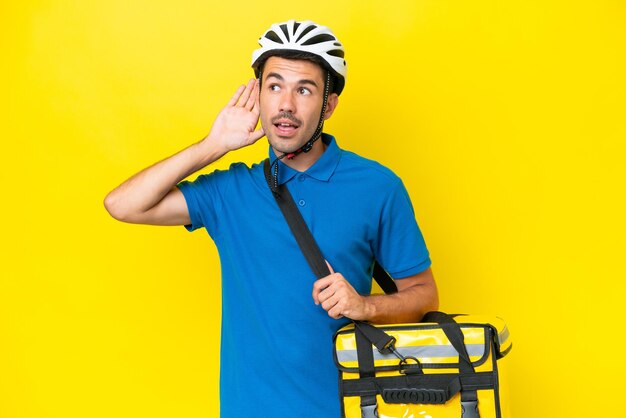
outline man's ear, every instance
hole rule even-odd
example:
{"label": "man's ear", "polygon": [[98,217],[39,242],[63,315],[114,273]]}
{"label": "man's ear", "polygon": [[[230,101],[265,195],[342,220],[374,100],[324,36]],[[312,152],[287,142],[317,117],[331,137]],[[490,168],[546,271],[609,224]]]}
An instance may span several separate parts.
{"label": "man's ear", "polygon": [[326,120],[330,118],[338,104],[338,95],[335,93],[330,93],[328,97],[326,110],[324,116],[324,120]]}

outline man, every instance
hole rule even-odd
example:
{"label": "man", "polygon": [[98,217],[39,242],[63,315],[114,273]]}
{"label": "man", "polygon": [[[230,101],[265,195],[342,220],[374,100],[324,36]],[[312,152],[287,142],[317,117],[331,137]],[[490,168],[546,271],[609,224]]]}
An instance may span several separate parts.
{"label": "man", "polygon": [[[346,68],[343,47],[328,28],[306,21],[291,21],[273,25],[259,40],[261,47],[254,52],[252,65],[258,78],[239,88],[215,120],[209,134],[203,140],[131,177],[105,197],[105,206],[114,218],[127,222],[160,225],[185,225],[190,231],[204,226],[218,247],[222,268],[221,417],[339,417],[340,411],[337,389],[337,374],[332,357],[332,334],[351,319],[378,322],[413,322],[438,306],[437,291],[430,268],[430,259],[415,219],[409,197],[399,178],[379,164],[340,149],[332,136],[322,133],[323,122],[332,116],[345,83]],[[278,207],[269,186],[286,184],[331,268],[331,275],[316,280]],[[269,139],[272,180],[268,186],[262,165],[233,164],[229,169],[201,176],[192,182],[180,181],[232,151],[252,144],[264,136]],[[370,296],[372,267],[375,259],[395,278],[399,290],[396,294]]]}

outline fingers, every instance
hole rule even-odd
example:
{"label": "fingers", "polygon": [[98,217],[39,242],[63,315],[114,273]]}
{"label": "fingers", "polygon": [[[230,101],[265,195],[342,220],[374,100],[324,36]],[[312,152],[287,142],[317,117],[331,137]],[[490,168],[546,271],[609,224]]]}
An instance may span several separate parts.
{"label": "fingers", "polygon": [[[333,268],[327,260],[324,260],[330,272],[330,275],[315,282],[313,288],[313,298],[316,304],[320,304],[319,298],[319,294],[337,280],[343,278],[343,276],[339,275],[335,275],[335,272]],[[338,276],[334,278],[333,276]]]}
{"label": "fingers", "polygon": [[331,276],[327,276],[327,277],[320,279],[315,282],[313,286],[313,290],[312,294],[315,304],[319,306],[320,302],[319,296],[322,291],[328,288],[333,281],[335,279]]}
{"label": "fingers", "polygon": [[241,85],[234,94],[229,101],[227,105],[232,107],[237,105],[241,107],[245,107],[246,109],[250,110],[254,107],[256,99],[258,95],[258,79],[250,79],[246,86]]}
{"label": "fingers", "polygon": [[343,277],[333,277],[333,280],[331,284],[324,288],[318,293],[317,298],[319,302],[322,306],[327,311],[332,307],[346,294],[345,289],[345,285],[346,283]]}
{"label": "fingers", "polygon": [[[324,295],[328,297],[321,303],[321,307],[326,311],[331,318],[337,319],[343,317],[343,310],[346,304],[346,299],[342,296],[340,291],[332,294]],[[324,297],[321,298],[324,299]]]}
{"label": "fingers", "polygon": [[[252,90],[250,91],[250,95],[248,96],[248,100],[246,100],[245,108],[249,110],[250,110],[254,109],[257,105],[258,100],[259,102],[259,80],[255,79],[254,80],[253,82],[251,79],[252,85]],[[248,83],[248,86],[250,86],[250,83]]]}
{"label": "fingers", "polygon": [[341,274],[333,273],[332,274],[316,281],[313,286],[313,298],[316,305],[322,304],[325,310],[328,310],[325,304],[333,306],[336,302],[332,303],[333,296],[340,297],[344,294],[344,291],[348,284],[344,277]]}
{"label": "fingers", "polygon": [[[330,272],[330,275],[324,278],[318,280],[314,283],[313,288],[313,298],[316,305],[318,305],[328,298],[330,290],[331,285],[338,280],[342,279],[343,277],[339,275],[336,275],[332,267],[329,262],[325,260]],[[325,291],[325,298],[320,299],[320,294]]]}
{"label": "fingers", "polygon": [[[256,79],[251,79],[247,84],[238,101],[237,106],[246,108],[246,109],[250,110],[254,103],[254,98],[255,96],[251,93],[255,90],[256,84]],[[252,103],[248,109],[248,103],[251,97],[253,98]]]}
{"label": "fingers", "polygon": [[241,95],[246,87],[247,86],[241,85],[237,90],[233,96],[231,98],[227,104],[227,106],[229,106],[231,107],[236,105]]}
{"label": "fingers", "polygon": [[336,282],[337,278],[333,276],[328,276],[315,282],[313,288],[313,298],[316,305],[321,305],[323,309],[327,311],[330,315],[329,309],[333,308],[337,303],[337,298],[333,299],[335,295],[335,288],[334,283]]}

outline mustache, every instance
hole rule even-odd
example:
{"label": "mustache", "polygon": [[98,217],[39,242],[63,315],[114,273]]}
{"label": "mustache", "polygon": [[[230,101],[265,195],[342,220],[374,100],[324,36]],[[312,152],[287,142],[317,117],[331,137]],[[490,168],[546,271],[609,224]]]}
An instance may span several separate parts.
{"label": "mustache", "polygon": [[282,119],[287,119],[293,122],[299,126],[303,123],[291,113],[289,112],[280,112],[280,113],[271,119],[272,124],[276,124],[277,123]]}

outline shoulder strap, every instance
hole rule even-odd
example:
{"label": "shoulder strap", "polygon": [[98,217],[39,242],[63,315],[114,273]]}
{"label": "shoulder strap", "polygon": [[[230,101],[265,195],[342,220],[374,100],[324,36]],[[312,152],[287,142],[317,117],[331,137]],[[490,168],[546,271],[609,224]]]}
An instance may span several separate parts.
{"label": "shoulder strap", "polygon": [[[329,275],[330,271],[320,250],[309,229],[303,219],[289,191],[285,185],[280,185],[272,192],[301,250],[314,273],[318,279]],[[270,186],[271,179],[269,159],[264,162],[264,169],[266,180]]]}
{"label": "shoulder strap", "polygon": [[[275,198],[281,211],[287,222],[300,248],[312,270],[318,279],[329,275],[330,271],[322,254],[316,242],[295,203],[288,189],[284,184],[276,187],[275,191],[271,189],[272,179],[269,158],[264,161],[264,171],[267,183]],[[385,293],[389,294],[397,292],[397,288],[393,280],[385,270],[375,261],[373,276],[376,281]]]}

